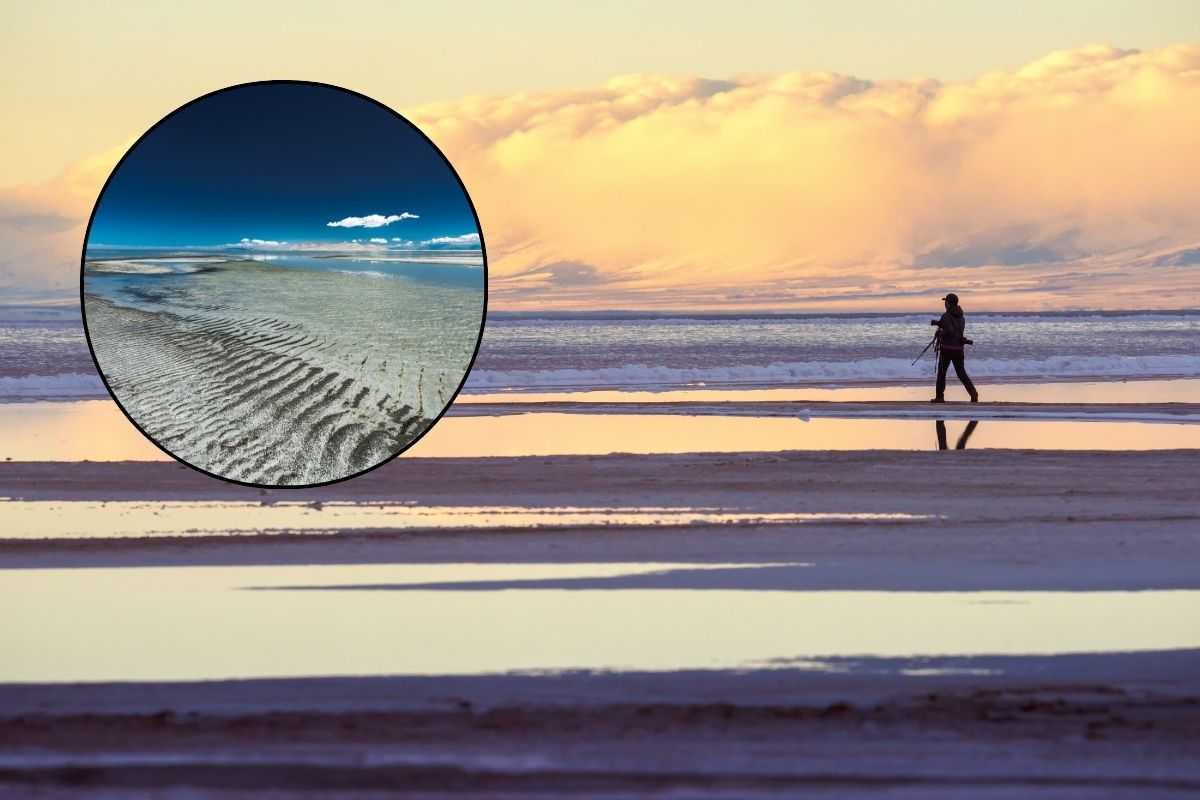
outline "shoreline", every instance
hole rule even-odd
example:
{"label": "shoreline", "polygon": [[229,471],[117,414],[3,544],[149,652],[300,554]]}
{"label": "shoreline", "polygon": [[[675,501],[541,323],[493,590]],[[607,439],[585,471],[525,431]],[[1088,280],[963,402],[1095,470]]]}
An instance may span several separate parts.
{"label": "shoreline", "polygon": [[765,417],[894,419],[933,419],[1076,420],[1163,422],[1186,424],[1200,423],[1200,403],[1096,403],[970,402],[949,400],[943,404],[903,401],[736,401],[716,402],[675,400],[660,402],[584,402],[542,401],[509,403],[479,402],[452,405],[446,416],[495,416],[528,413],[651,414],[704,416],[714,415]]}
{"label": "shoreline", "polygon": [[[806,574],[814,587],[943,588],[1199,588],[1193,555],[1200,554],[1200,512],[1195,505],[1200,450],[1121,452],[968,450],[949,453],[910,451],[796,451],[777,453],[398,459],[353,481],[312,489],[255,489],[212,480],[183,466],[147,462],[0,462],[0,496],[14,502],[131,501],[161,505],[168,517],[172,503],[202,501],[254,504],[269,513],[272,504],[310,504],[318,515],[322,503],[479,507],[618,509],[729,509],[751,516],[745,523],[684,525],[582,524],[540,528],[479,527],[426,530],[375,525],[363,530],[324,531],[319,534],[249,522],[233,528],[251,535],[230,536],[226,529],[175,536],[0,540],[0,568],[244,564],[686,562],[767,564],[817,559],[823,568]],[[915,519],[816,520],[798,523],[757,524],[753,513],[908,514]],[[120,525],[120,505],[85,512],[107,513]]]}
{"label": "shoreline", "polygon": [[[600,498],[629,500],[622,492],[655,473],[656,485],[631,496],[693,496],[719,488],[729,468],[738,473],[737,489],[753,486],[765,492],[795,491],[799,477],[805,488],[822,487],[821,497],[860,497],[865,487],[879,488],[879,475],[888,475],[886,486],[897,494],[946,495],[948,503],[960,502],[949,489],[973,490],[983,478],[1003,477],[1013,482],[1007,494],[1044,493],[1043,473],[1065,489],[1087,489],[1137,503],[1141,497],[1124,497],[1123,470],[1154,477],[1150,491],[1195,489],[1197,479],[1185,470],[1200,462],[1200,448],[1151,451],[965,450],[953,455],[959,465],[978,470],[955,469],[943,478],[951,481],[945,492],[910,471],[914,467],[944,465],[945,454],[934,451],[901,451],[885,449],[702,453],[463,457],[400,457],[352,480],[319,487],[256,488],[213,479],[179,463],[140,460],[108,461],[0,461],[0,498],[30,500],[96,500],[137,499],[170,500],[237,499],[268,503],[280,500],[410,501],[444,505],[503,504],[514,499],[511,484],[520,478],[523,498],[538,502],[572,496],[588,504]],[[1098,469],[1101,480],[1093,483],[1081,474],[1063,474],[1063,467],[1085,459]],[[810,505],[811,495],[790,496]],[[806,470],[799,476],[785,472],[790,468]],[[1028,467],[1011,475],[1006,471],[1017,466]],[[864,496],[868,509],[879,504]]]}

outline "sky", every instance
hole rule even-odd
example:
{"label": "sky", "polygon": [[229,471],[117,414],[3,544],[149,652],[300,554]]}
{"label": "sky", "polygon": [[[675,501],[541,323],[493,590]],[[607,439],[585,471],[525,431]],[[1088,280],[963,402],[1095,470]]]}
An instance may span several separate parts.
{"label": "sky", "polygon": [[183,247],[215,247],[243,242],[263,246],[340,243],[355,240],[409,245],[474,235],[478,232],[467,198],[446,162],[418,130],[384,108],[356,95],[323,86],[291,83],[244,86],[205,97],[168,116],[134,147],[108,183],[95,215],[88,245]]}
{"label": "sky", "polygon": [[[0,102],[23,123],[0,128],[0,289],[11,295],[62,296],[76,287],[83,226],[107,173],[137,136],[178,104],[232,82],[284,77],[327,81],[361,91],[404,113],[448,154],[479,211],[489,255],[490,306],[499,309],[671,308],[678,309],[911,310],[950,290],[969,295],[973,309],[1167,308],[1200,307],[1200,151],[1200,2],[916,2],[804,3],[686,4],[658,3],[472,5],[447,9],[362,2],[343,14],[317,4],[221,4],[185,12],[132,3],[118,16],[86,4],[7,4],[0,8],[0,66],[26,78],[0,84]],[[329,210],[334,215],[399,214],[408,208]]]}

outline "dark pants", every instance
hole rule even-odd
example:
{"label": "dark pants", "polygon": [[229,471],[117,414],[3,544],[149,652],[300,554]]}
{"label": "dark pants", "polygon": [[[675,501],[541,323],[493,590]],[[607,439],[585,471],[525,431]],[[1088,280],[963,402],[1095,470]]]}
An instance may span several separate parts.
{"label": "dark pants", "polygon": [[970,396],[974,397],[977,393],[975,388],[966,371],[964,353],[960,351],[950,351],[942,350],[939,357],[936,386],[936,397],[940,399],[944,397],[946,377],[949,366],[953,364],[956,375]]}

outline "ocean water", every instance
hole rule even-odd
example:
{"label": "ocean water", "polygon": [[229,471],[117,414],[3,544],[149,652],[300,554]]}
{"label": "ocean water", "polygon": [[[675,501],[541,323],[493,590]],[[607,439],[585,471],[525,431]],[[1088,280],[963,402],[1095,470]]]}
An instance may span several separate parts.
{"label": "ocean water", "polygon": [[[912,362],[933,335],[929,315],[899,314],[879,315],[667,316],[602,314],[570,318],[529,315],[492,315],[466,390],[483,392],[552,390],[726,388],[928,383],[934,370],[931,351],[913,366]],[[1047,314],[968,314],[968,364],[973,375],[995,381],[1113,380],[1200,376],[1200,312],[1063,313]]]}
{"label": "ocean water", "polygon": [[[466,386],[466,392],[711,389],[926,384],[934,373],[931,354],[911,365],[932,334],[929,315],[670,316],[605,314],[577,317],[489,314],[480,351]],[[1200,312],[993,314],[968,312],[969,367],[974,377],[993,382],[1115,381],[1155,378],[1200,377]],[[0,401],[106,396],[91,365],[78,317],[52,321],[7,321],[0,308]],[[406,265],[362,262],[363,273],[403,269]]]}
{"label": "ocean water", "polygon": [[55,398],[94,397],[104,392],[87,348],[78,308],[60,306],[45,308],[26,306],[0,307],[0,402],[44,397]]}

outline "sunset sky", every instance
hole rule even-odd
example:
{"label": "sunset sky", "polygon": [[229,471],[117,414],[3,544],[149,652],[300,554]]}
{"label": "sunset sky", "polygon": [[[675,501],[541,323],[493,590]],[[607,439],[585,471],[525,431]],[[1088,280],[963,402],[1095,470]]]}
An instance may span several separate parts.
{"label": "sunset sky", "polygon": [[367,94],[410,116],[451,158],[478,207],[488,248],[493,309],[710,308],[873,310],[921,308],[950,288],[970,297],[974,309],[1197,307],[1200,301],[1200,6],[1192,2],[1062,3],[747,3],[732,10],[727,4],[631,3],[588,9],[538,3],[475,6],[475,13],[383,4],[214,4],[206,13],[130,3],[118,14],[85,4],[5,4],[0,10],[0,101],[14,123],[0,128],[0,291],[11,298],[68,297],[75,291],[84,225],[101,184],[127,146],[163,115],[200,94],[234,83],[282,77],[332,82]]}

